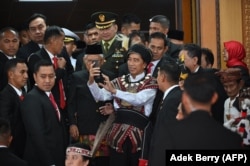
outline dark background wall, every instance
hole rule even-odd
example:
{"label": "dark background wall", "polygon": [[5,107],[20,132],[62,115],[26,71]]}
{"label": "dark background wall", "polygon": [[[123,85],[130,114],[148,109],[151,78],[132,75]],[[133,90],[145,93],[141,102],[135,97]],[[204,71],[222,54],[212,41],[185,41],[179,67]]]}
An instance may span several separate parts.
{"label": "dark background wall", "polygon": [[166,15],[170,20],[171,24],[171,28],[175,29],[176,20],[175,16],[176,10],[175,0],[80,0],[73,2],[40,2],[32,3],[28,2],[24,3],[17,2],[16,0],[0,0],[0,28],[7,26],[12,26],[16,28],[30,16],[35,12],[42,13],[47,16],[49,25],[56,25],[68,28],[74,31],[82,31],[83,27],[87,21],[90,21],[90,15],[95,12],[100,10],[109,11],[119,14],[120,18],[124,13],[133,13],[140,17],[142,21],[141,29],[147,32],[149,23],[149,18],[155,15],[159,14]]}

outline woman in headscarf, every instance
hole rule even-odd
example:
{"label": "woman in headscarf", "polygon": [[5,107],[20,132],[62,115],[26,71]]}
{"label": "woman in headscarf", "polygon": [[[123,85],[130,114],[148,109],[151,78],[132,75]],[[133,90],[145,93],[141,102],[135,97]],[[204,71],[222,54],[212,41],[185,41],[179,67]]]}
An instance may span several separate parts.
{"label": "woman in headscarf", "polygon": [[224,61],[226,62],[226,66],[229,68],[240,68],[241,70],[242,77],[245,83],[245,86],[250,86],[249,70],[246,63],[243,61],[246,56],[246,52],[244,47],[240,42],[236,41],[226,41],[228,42],[224,42]]}

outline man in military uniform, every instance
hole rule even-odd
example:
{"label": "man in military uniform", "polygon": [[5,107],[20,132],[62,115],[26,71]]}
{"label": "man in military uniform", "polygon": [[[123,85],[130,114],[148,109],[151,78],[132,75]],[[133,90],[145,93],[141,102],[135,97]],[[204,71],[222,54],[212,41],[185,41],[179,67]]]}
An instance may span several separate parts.
{"label": "man in military uniform", "polygon": [[103,51],[104,57],[104,61],[103,68],[113,72],[117,77],[118,75],[118,70],[119,66],[125,62],[126,49],[122,46],[122,41],[118,39],[117,35],[118,27],[116,23],[118,16],[117,14],[109,12],[96,12],[91,15],[92,20],[95,21],[96,26],[99,30],[100,28],[100,33],[102,40],[101,39],[101,44]]}
{"label": "man in military uniform", "polygon": [[64,40],[64,44],[66,48],[67,53],[68,53],[71,64],[73,67],[75,71],[76,64],[76,60],[73,56],[73,53],[77,51],[77,42],[81,40],[80,39],[79,36],[70,30],[66,28],[62,28],[62,29],[64,32],[65,36]]}

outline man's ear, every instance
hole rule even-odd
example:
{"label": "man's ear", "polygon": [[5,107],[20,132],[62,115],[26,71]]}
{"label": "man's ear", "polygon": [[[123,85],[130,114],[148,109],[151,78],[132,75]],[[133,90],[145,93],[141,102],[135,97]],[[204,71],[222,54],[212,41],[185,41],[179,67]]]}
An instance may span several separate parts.
{"label": "man's ear", "polygon": [[190,102],[188,101],[188,97],[186,93],[184,91],[182,94],[182,101],[181,102],[183,106],[185,109],[186,110],[188,109],[186,107],[188,106]]}
{"label": "man's ear", "polygon": [[192,100],[188,94],[184,91],[182,94],[182,103],[184,107],[185,111],[185,112],[187,115],[193,111],[195,110],[195,108],[192,103]]}
{"label": "man's ear", "polygon": [[72,52],[76,52],[75,51],[77,48],[76,44],[73,44]]}
{"label": "man's ear", "polygon": [[14,136],[10,135],[7,141],[8,141],[8,145],[7,146],[9,147],[12,141],[13,137]]}
{"label": "man's ear", "polygon": [[242,78],[239,83],[240,90],[241,89],[244,87],[245,82]]}
{"label": "man's ear", "polygon": [[164,33],[165,34],[167,35],[169,31],[169,29],[167,28],[165,28]]}
{"label": "man's ear", "polygon": [[126,28],[125,27],[121,27],[121,33],[124,34],[126,33]]}
{"label": "man's ear", "polygon": [[164,51],[165,52],[169,51],[168,50],[168,46],[165,46]]}
{"label": "man's ear", "polygon": [[193,57],[194,64],[197,64],[198,62],[198,57]]}
{"label": "man's ear", "polygon": [[118,25],[116,23],[114,26],[116,31],[118,31]]}
{"label": "man's ear", "polygon": [[218,99],[218,93],[215,92],[212,97],[211,102],[211,104],[214,104]]}
{"label": "man's ear", "polygon": [[37,76],[34,72],[33,75],[33,76],[35,83],[37,79]]}
{"label": "man's ear", "polygon": [[9,71],[7,72],[8,78],[13,78],[14,77],[13,72],[14,71]]}

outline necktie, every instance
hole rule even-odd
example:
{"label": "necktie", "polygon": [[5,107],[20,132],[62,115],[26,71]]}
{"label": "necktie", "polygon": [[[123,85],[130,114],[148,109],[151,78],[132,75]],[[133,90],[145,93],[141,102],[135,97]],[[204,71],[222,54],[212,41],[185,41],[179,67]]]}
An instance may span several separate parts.
{"label": "necktie", "polygon": [[60,113],[57,105],[54,98],[52,93],[50,93],[49,96],[49,98],[55,110],[56,110],[56,114],[59,121],[60,121]]}
{"label": "necktie", "polygon": [[21,101],[23,101],[25,92],[22,90],[21,91],[21,95],[19,97]]}
{"label": "necktie", "polygon": [[105,41],[104,46],[105,53],[107,53],[109,48],[109,44],[110,43],[106,42]]}
{"label": "necktie", "polygon": [[22,102],[24,98],[24,95],[22,93],[19,97]]}
{"label": "necktie", "polygon": [[[65,96],[63,84],[62,79],[60,79],[59,82],[59,87],[60,101],[60,108],[64,109],[66,104],[65,100]],[[53,58],[53,63],[56,70],[58,67],[58,62],[57,64],[58,60],[58,59],[55,55]]]}
{"label": "necktie", "polygon": [[152,71],[152,67],[155,65],[151,62],[150,62],[147,67],[147,73],[149,74],[150,72],[150,75]]}

